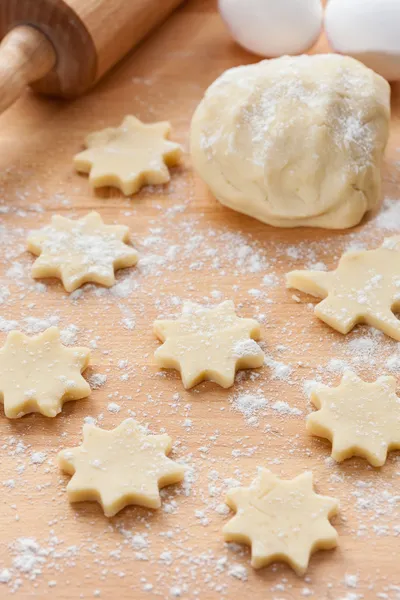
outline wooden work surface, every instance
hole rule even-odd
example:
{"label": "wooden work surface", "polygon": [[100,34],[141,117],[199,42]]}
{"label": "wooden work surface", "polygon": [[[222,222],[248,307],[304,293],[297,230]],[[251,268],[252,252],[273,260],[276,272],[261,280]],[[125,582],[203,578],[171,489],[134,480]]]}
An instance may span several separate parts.
{"label": "wooden work surface", "polygon": [[[330,444],[307,436],[304,416],[311,410],[303,389],[306,379],[338,383],[344,362],[372,381],[379,375],[399,365],[396,354],[397,343],[362,326],[344,338],[313,317],[311,301],[302,294],[298,303],[284,286],[283,274],[292,269],[321,263],[334,268],[343,249],[352,246],[376,246],[400,226],[398,196],[400,155],[399,90],[393,89],[393,123],[384,172],[385,209],[355,229],[342,232],[306,229],[277,230],[220,206],[192,172],[188,153],[168,186],[145,190],[128,200],[112,189],[93,194],[86,178],[73,172],[72,159],[87,132],[119,123],[127,113],[146,121],[170,119],[174,138],[187,148],[190,118],[206,87],[226,68],[256,60],[233,44],[216,12],[214,2],[194,0],[177,12],[89,95],[69,104],[26,95],[0,119],[0,344],[4,342],[8,328],[16,327],[31,333],[57,322],[70,342],[93,347],[89,376],[106,375],[108,379],[85,400],[69,403],[53,421],[36,414],[12,422],[0,414],[0,578],[11,580],[0,584],[0,597],[73,599],[88,598],[242,598],[282,600],[307,597],[333,600],[400,599],[400,490],[398,453],[392,453],[383,469],[372,469],[362,459],[352,459],[339,466],[330,461]],[[342,512],[333,521],[341,539],[338,549],[314,554],[306,578],[299,578],[284,564],[252,572],[247,549],[225,547],[221,534],[223,496],[234,480],[248,484],[261,464],[287,479],[305,470],[313,470],[317,491],[339,498]],[[84,417],[92,416],[109,429],[131,414],[156,433],[165,427],[175,442],[173,458],[184,459],[192,468],[187,484],[164,489],[162,509],[155,513],[132,506],[108,521],[97,504],[69,505],[64,489],[69,478],[59,473],[55,458],[60,448],[80,443]],[[262,343],[270,363],[257,372],[241,373],[233,389],[225,390],[207,382],[186,393],[176,372],[160,373],[154,365],[152,352],[160,345],[152,336],[152,322],[157,315],[177,315],[185,298],[209,304],[233,298],[241,316],[254,316],[262,321]],[[57,280],[40,285],[29,277],[33,257],[24,250],[28,230],[46,224],[54,213],[76,218],[97,209],[105,221],[128,224],[141,258],[137,267],[118,272],[118,285],[110,290],[85,285],[80,294],[68,295]],[[252,419],[234,409],[234,399],[247,392],[269,401]],[[326,49],[322,40],[316,50]]]}

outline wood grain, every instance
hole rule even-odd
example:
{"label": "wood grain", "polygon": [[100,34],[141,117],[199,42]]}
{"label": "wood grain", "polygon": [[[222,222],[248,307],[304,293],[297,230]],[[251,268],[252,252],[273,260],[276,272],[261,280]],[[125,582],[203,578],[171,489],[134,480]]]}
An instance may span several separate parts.
{"label": "wood grain", "polygon": [[52,45],[44,34],[32,27],[23,25],[13,29],[5,36],[0,45],[0,88],[2,92],[0,99],[0,113],[4,111],[19,98],[29,84],[33,83],[48,74],[53,68],[56,62],[56,55]]}
{"label": "wood grain", "polygon": [[81,19],[92,38],[97,55],[97,69],[96,76],[97,80],[124,56],[131,49],[139,43],[145,36],[165,19],[183,0],[137,0],[131,2],[124,0],[116,0],[112,2],[101,0],[66,0],[67,3]]}
{"label": "wood grain", "polygon": [[[13,70],[21,81],[20,87],[16,85],[11,95],[19,96],[21,85],[34,82],[35,91],[67,98],[78,96],[86,91],[133,48],[143,40],[148,33],[162,23],[165,18],[184,0],[34,0],[2,0],[0,4],[0,38],[21,25],[27,25],[40,31],[53,46],[58,60],[52,61],[43,72],[39,71],[33,61],[30,80],[23,69],[17,70],[18,62],[13,65]],[[14,41],[14,47],[19,42],[21,56],[33,33],[24,42],[23,35],[19,34],[9,38]],[[37,54],[43,45],[42,41],[34,46]],[[3,57],[7,67],[7,53]],[[9,87],[13,87],[11,80]]]}
{"label": "wood grain", "polygon": [[[206,600],[246,596],[256,599],[290,600],[306,597],[334,600],[354,598],[396,600],[399,596],[399,453],[392,453],[383,469],[373,469],[357,458],[336,466],[329,460],[330,444],[307,436],[304,419],[310,408],[303,391],[304,381],[321,377],[326,384],[339,382],[338,361],[345,361],[370,381],[387,371],[386,359],[397,351],[398,344],[361,326],[344,338],[314,318],[310,305],[314,300],[303,295],[297,303],[282,282],[285,271],[320,262],[334,268],[343,249],[353,245],[377,246],[390,233],[373,214],[353,231],[291,230],[275,229],[220,206],[193,173],[188,154],[167,187],[145,189],[132,199],[124,199],[115,189],[92,193],[86,179],[73,172],[71,159],[89,131],[118,124],[130,112],[145,121],[170,119],[174,138],[186,147],[191,116],[206,87],[226,68],[257,60],[233,44],[216,12],[214,1],[193,1],[184,6],[87,96],[70,103],[41,99],[29,93],[1,118],[0,178],[0,345],[4,343],[8,321],[32,328],[32,319],[58,319],[62,330],[76,325],[76,344],[93,346],[90,373],[107,375],[107,380],[88,400],[68,403],[61,415],[52,420],[37,415],[10,422],[0,413],[0,569],[11,569],[11,582],[0,584],[0,597],[76,599],[93,597],[131,599],[176,597]],[[241,552],[224,546],[220,529],[227,518],[218,512],[230,479],[248,483],[262,464],[287,479],[305,470],[313,470],[318,491],[338,498],[342,508],[334,523],[341,537],[338,549],[315,554],[306,578],[298,578],[283,564],[252,573],[247,550]],[[66,477],[60,474],[54,459],[59,449],[80,442],[84,416],[93,416],[109,429],[131,414],[158,433],[164,427],[176,442],[173,458],[183,458],[195,469],[190,491],[181,486],[166,488],[163,510],[152,513],[132,506],[108,521],[96,504],[69,505],[65,493]],[[212,303],[232,297],[241,315],[261,318],[264,351],[277,363],[240,376],[233,390],[223,390],[208,382],[185,392],[176,373],[159,374],[152,355],[158,345],[150,328],[155,317],[179,312],[181,299]],[[69,297],[57,281],[47,282],[44,291],[28,275],[33,259],[23,247],[28,230],[46,224],[54,212],[78,218],[91,209],[98,210],[105,221],[128,224],[141,258],[137,267],[119,273],[117,287],[110,292],[87,286],[80,297]],[[399,181],[400,89],[394,85],[392,131],[384,167],[384,194],[392,200],[394,232]],[[269,403],[254,427],[230,404],[236,393],[261,394]],[[19,570],[17,539],[26,537],[36,540],[44,554],[33,553],[37,576]],[[277,412],[278,401],[302,411],[300,415]],[[247,568],[248,581],[238,580],[237,564]],[[281,380],[278,362],[291,367],[286,380]],[[44,452],[44,464],[32,462],[33,452]],[[269,288],[263,281],[265,274],[276,278],[277,285]],[[118,414],[108,411],[110,401],[122,407]],[[323,37],[314,50],[327,51]]]}
{"label": "wood grain", "polygon": [[62,0],[38,0],[34,2],[27,0],[3,0],[0,4],[0,37],[2,38],[13,28],[26,25],[36,28],[47,37],[53,46],[57,57],[56,65],[34,84],[36,90],[43,93],[65,97],[72,97],[81,94],[91,86],[96,79],[97,67],[97,53],[92,39],[84,24],[68,4]]}

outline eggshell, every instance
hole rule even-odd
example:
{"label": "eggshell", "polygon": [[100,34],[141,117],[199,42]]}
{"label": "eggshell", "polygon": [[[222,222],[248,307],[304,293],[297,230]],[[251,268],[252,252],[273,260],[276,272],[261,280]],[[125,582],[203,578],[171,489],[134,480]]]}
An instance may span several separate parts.
{"label": "eggshell", "polygon": [[400,0],[330,0],[327,6],[325,14],[325,28],[328,39],[333,49],[340,53],[349,55],[359,60],[390,81],[400,80]]}
{"label": "eggshell", "polygon": [[309,49],[317,39],[321,31],[323,14],[321,0],[219,0],[219,10],[234,39],[246,49],[261,56],[276,57],[286,54],[300,54]]}

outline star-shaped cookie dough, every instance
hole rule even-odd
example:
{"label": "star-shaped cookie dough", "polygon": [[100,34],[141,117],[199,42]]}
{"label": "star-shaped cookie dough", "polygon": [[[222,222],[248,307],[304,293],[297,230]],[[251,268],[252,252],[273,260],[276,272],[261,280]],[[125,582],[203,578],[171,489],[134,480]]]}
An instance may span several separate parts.
{"label": "star-shaped cookie dough", "polygon": [[134,419],[128,418],[113,430],[103,430],[91,424],[83,425],[83,445],[61,451],[58,456],[58,461],[62,470],[73,475],[67,486],[69,502],[96,501],[100,503],[107,517],[111,517],[128,505],[133,504],[151,508],[159,508],[161,504],[159,488],[182,481],[185,467],[173,461],[166,456],[171,451],[172,445],[171,439],[167,434],[157,435],[146,435]]}
{"label": "star-shaped cookie dough", "polygon": [[129,228],[121,225],[105,225],[98,212],[90,212],[84,217],[77,220],[73,220],[57,215],[53,216],[50,224],[39,230],[32,232],[27,241],[28,250],[38,256],[32,267],[32,274],[33,278],[57,277],[61,280],[66,291],[71,292],[85,283],[90,282],[101,284],[110,288],[115,282],[115,275],[114,270],[135,265],[138,259],[138,255],[135,249],[128,245],[129,239]]}
{"label": "star-shaped cookie dough", "polygon": [[343,253],[336,270],[330,272],[316,271],[293,271],[287,274],[287,286],[325,299],[315,307],[315,314],[326,323],[341,333],[346,334],[358,323],[366,323],[382,331],[396,340],[400,340],[400,322],[392,312],[400,308],[400,235],[385,240],[381,247],[373,250]]}
{"label": "star-shaped cookie dough", "polygon": [[264,354],[256,342],[260,336],[260,325],[253,319],[238,318],[232,301],[226,301],[210,309],[188,301],[184,303],[182,315],[178,320],[157,320],[154,324],[155,334],[164,344],[156,350],[155,357],[158,365],[163,368],[172,368],[180,371],[184,387],[188,389],[205,380],[210,380],[225,388],[233,386],[236,370],[263,366]]}
{"label": "star-shaped cookie dough", "polygon": [[57,327],[52,327],[37,336],[29,337],[18,331],[13,331],[8,334],[5,345],[0,349],[0,399],[3,403],[5,415],[9,418],[17,418],[29,413],[38,412],[48,417],[54,417],[61,412],[63,404],[67,401],[80,399],[90,395],[90,386],[80,374],[88,367],[90,356],[89,349],[82,347],[67,348],[61,344],[59,331]]}
{"label": "star-shaped cookie dough", "polygon": [[182,154],[181,146],[168,140],[171,129],[169,122],[159,122],[151,124],[145,124],[133,116],[126,116],[121,125],[115,128],[108,128],[88,135],[85,141],[87,149],[74,157],[74,165],[77,171],[91,174],[89,180],[94,187],[111,186],[119,188],[126,196],[136,193],[143,186],[147,184],[165,184],[171,179],[168,168],[177,164]]}
{"label": "star-shaped cookie dough", "polygon": [[394,377],[388,376],[379,377],[375,382],[369,383],[362,380],[353,372],[349,371],[344,373],[340,386],[332,388],[320,384],[313,389],[311,396],[311,401],[319,410],[309,415],[307,421],[307,430],[314,435],[328,439],[332,442],[332,458],[340,462],[353,456],[360,456],[367,459],[370,464],[376,467],[381,466],[385,463],[388,450],[400,449],[400,399],[396,394],[396,381]]}
{"label": "star-shaped cookie dough", "polygon": [[266,469],[260,469],[258,476],[248,488],[240,487],[232,489],[228,493],[226,501],[228,506],[237,513],[223,528],[224,541],[251,544],[251,565],[256,569],[266,566],[275,561],[287,562],[299,576],[306,572],[311,554],[318,549],[330,549],[336,547],[338,535],[328,519],[338,512],[338,502],[333,498],[316,494],[313,489],[313,474],[307,471],[291,480],[281,480]]}

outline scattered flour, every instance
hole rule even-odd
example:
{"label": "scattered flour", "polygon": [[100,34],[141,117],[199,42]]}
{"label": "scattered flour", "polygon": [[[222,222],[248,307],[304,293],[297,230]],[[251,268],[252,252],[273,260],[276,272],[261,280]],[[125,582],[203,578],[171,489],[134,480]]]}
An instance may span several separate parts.
{"label": "scattered flour", "polygon": [[12,578],[12,575],[9,569],[5,568],[0,571],[0,583],[6,584],[10,582]]}
{"label": "scattered flour", "polygon": [[278,277],[276,275],[272,274],[265,274],[262,280],[262,284],[267,287],[274,287],[278,285],[279,281]]}
{"label": "scattered flour", "polygon": [[235,564],[231,566],[230,566],[228,570],[228,574],[235,578],[240,580],[243,581],[247,581],[248,577],[248,573],[247,569],[243,565]]}
{"label": "scattered flour", "polygon": [[331,359],[328,363],[326,367],[326,368],[329,372],[336,373],[345,373],[343,372],[350,368],[346,362],[346,361],[339,359]]}
{"label": "scattered flour", "polygon": [[320,381],[316,380],[305,380],[303,383],[303,391],[304,395],[308,398],[310,398],[312,393],[315,388],[319,385]]}
{"label": "scattered flour", "polygon": [[385,363],[386,368],[390,371],[398,373],[400,372],[400,355],[398,354],[392,354],[392,355],[388,357]]}
{"label": "scattered flour", "polygon": [[383,203],[382,209],[375,219],[374,223],[378,228],[386,230],[394,231],[398,232],[400,229],[400,200],[386,198]]}
{"label": "scattered flour", "polygon": [[36,577],[42,573],[42,567],[46,562],[48,555],[48,551],[42,548],[36,540],[32,538],[20,537],[11,547],[11,552],[15,555],[12,562],[13,568],[23,574],[27,575],[29,579],[36,579]]}
{"label": "scattered flour", "polygon": [[71,345],[76,344],[79,331],[79,328],[75,325],[72,324],[67,327],[62,329],[60,333],[61,342],[65,345]]}
{"label": "scattered flour", "polygon": [[92,389],[97,389],[104,385],[106,383],[107,379],[107,375],[98,373],[94,374],[92,374],[89,378],[89,383]]}
{"label": "scattered flour", "polygon": [[234,396],[231,401],[233,408],[244,416],[249,424],[255,424],[257,421],[256,416],[259,411],[261,411],[267,407],[268,403],[267,399],[260,394],[246,393],[242,393]]}
{"label": "scattered flour", "polygon": [[271,405],[271,408],[275,411],[281,415],[302,415],[302,411],[301,410],[296,408],[297,407],[292,407],[285,401],[277,401]]}
{"label": "scattered flour", "polygon": [[[0,281],[0,333],[18,329],[33,335],[53,325],[60,325],[63,344],[73,344],[89,329],[94,349],[98,347],[102,371],[112,372],[113,388],[105,401],[96,395],[92,407],[94,416],[84,417],[85,423],[120,422],[122,410],[150,427],[170,429],[170,414],[174,449],[180,456],[194,453],[183,484],[162,490],[163,510],[157,518],[144,509],[125,511],[91,535],[94,518],[66,508],[64,488],[54,493],[48,474],[61,480],[49,450],[45,454],[18,432],[1,440],[2,460],[9,461],[10,472],[1,484],[17,515],[29,470],[39,479],[29,490],[33,515],[39,501],[52,507],[59,501],[72,516],[71,529],[78,523],[83,533],[78,546],[62,550],[62,532],[66,530],[64,517],[43,519],[43,536],[26,532],[29,537],[17,538],[9,547],[9,557],[0,556],[0,581],[10,593],[34,580],[32,587],[23,591],[25,595],[45,596],[53,590],[40,589],[41,581],[51,589],[65,579],[74,580],[76,563],[82,561],[91,591],[83,593],[101,598],[112,585],[132,572],[139,574],[131,595],[185,597],[228,597],[244,593],[249,569],[233,561],[244,554],[243,546],[207,550],[208,531],[188,540],[189,527],[209,524],[219,530],[230,509],[222,503],[226,488],[239,485],[248,474],[247,464],[261,464],[268,452],[270,435],[279,436],[279,451],[270,464],[284,465],[292,452],[304,449],[297,438],[304,435],[303,418],[299,419],[299,435],[287,435],[289,418],[303,415],[305,402],[301,390],[308,396],[321,377],[327,359],[325,350],[320,364],[309,364],[300,324],[294,311],[287,311],[282,332],[277,320],[275,298],[285,297],[282,267],[298,260],[298,268],[330,269],[340,254],[337,246],[370,247],[371,231],[345,232],[338,239],[328,233],[319,242],[301,241],[287,247],[274,232],[257,240],[258,233],[239,233],[227,226],[197,227],[203,216],[187,209],[193,196],[173,178],[166,194],[155,187],[142,193],[151,213],[151,226],[142,231],[142,221],[135,235],[141,248],[138,269],[119,275],[117,284],[109,290],[90,284],[66,297],[57,291],[56,314],[43,313],[43,291],[53,294],[52,285],[30,281],[30,263],[23,258],[25,229],[0,226],[1,261],[9,279]],[[267,357],[265,363],[269,368],[237,380],[234,393],[228,397],[231,409],[237,412],[232,430],[233,447],[225,451],[221,434],[212,421],[216,410],[226,411],[226,392],[221,391],[221,402],[198,402],[206,397],[200,387],[190,392],[183,391],[178,379],[168,375],[165,389],[159,384],[160,376],[151,366],[151,327],[144,342],[135,332],[148,327],[152,311],[166,314],[176,309],[186,299],[204,303],[230,297],[249,314],[265,315],[270,328],[263,333],[263,341],[292,352],[290,364]],[[321,461],[342,504],[354,504],[354,522],[349,516],[348,525],[373,548],[376,537],[400,535],[400,524],[393,524],[400,501],[395,487],[374,471],[363,471],[364,482],[358,481],[356,472],[344,473],[332,462]],[[349,365],[385,366],[388,371],[400,372],[400,355],[383,336],[363,327],[333,344],[326,371],[339,375]],[[360,600],[356,588],[362,578],[342,572],[332,589],[316,579],[306,581],[300,596],[342,598],[344,584],[349,589],[347,600]],[[375,223],[381,229],[400,231],[400,202],[388,199]],[[292,593],[286,571],[271,569],[274,592],[267,582],[266,594],[275,600]],[[127,353],[122,360],[106,337],[98,338],[104,320],[113,335],[127,339]],[[75,208],[73,201],[60,194],[49,199],[43,194],[43,206]],[[183,496],[190,495],[193,502],[191,519],[184,528],[180,519]],[[134,203],[123,200],[122,214],[132,218],[133,228],[140,213]],[[375,584],[374,597],[382,590],[392,600],[390,584],[396,584],[395,575],[382,586]],[[108,375],[96,373],[89,378],[93,390],[104,385]],[[255,342],[245,342],[234,349],[238,356],[258,347]],[[290,398],[299,397],[298,408],[283,400],[288,383],[292,385]],[[204,298],[199,295],[198,281],[203,278],[209,287]],[[195,483],[205,470],[210,475],[205,486]],[[243,427],[243,419],[250,425],[261,425],[259,432]],[[153,542],[156,536],[162,537],[162,552]],[[319,337],[313,338],[318,363]],[[75,414],[73,408],[66,418],[69,427]],[[74,324],[64,325],[64,314],[69,315]],[[142,385],[146,378],[150,378],[150,386]],[[78,431],[83,418],[78,413]],[[296,364],[304,359],[304,370]],[[180,204],[170,203],[173,196]],[[93,311],[92,299],[98,299]],[[33,199],[26,196],[26,206]]]}
{"label": "scattered flour", "polygon": [[364,357],[372,357],[379,347],[379,340],[377,335],[376,338],[370,337],[360,337],[350,340],[347,345],[346,351],[353,356],[366,358]]}
{"label": "scattered flour", "polygon": [[22,330],[24,332],[31,335],[39,333],[52,326],[58,325],[60,319],[55,314],[47,318],[25,317],[21,321],[13,320],[9,320],[0,316],[0,331],[6,333],[16,329]]}
{"label": "scattered flour", "polygon": [[43,463],[46,459],[46,453],[38,451],[36,451],[31,454],[31,463],[36,464],[43,464]]}
{"label": "scattered flour", "polygon": [[274,360],[270,357],[266,356],[264,362],[265,365],[269,367],[272,371],[272,379],[283,381],[289,381],[292,372],[292,368],[290,365]]}
{"label": "scattered flour", "polygon": [[346,573],[344,581],[346,586],[350,588],[356,588],[358,583],[358,577],[357,575],[347,574]]}
{"label": "scattered flour", "polygon": [[252,339],[245,339],[237,342],[233,349],[233,357],[239,358],[249,356],[258,356],[260,353],[260,348],[256,341]]}

